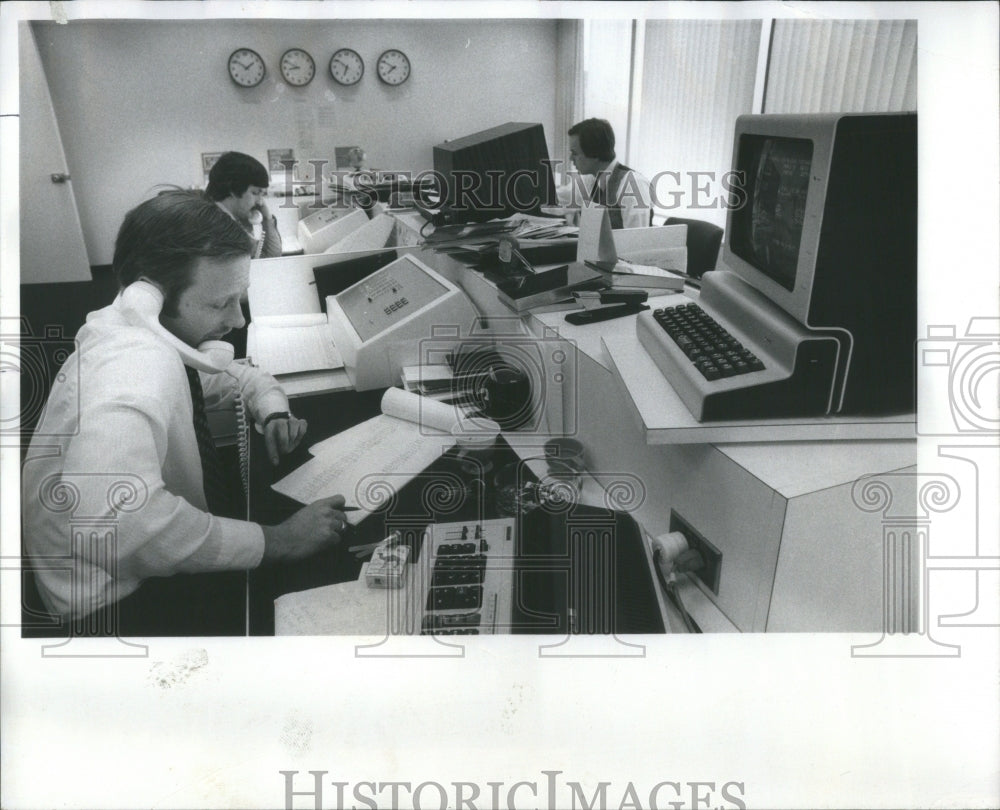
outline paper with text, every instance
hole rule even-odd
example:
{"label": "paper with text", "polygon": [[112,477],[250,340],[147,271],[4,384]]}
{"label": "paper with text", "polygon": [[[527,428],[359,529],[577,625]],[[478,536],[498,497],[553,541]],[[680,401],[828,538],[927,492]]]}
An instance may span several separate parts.
{"label": "paper with text", "polygon": [[304,504],[342,493],[349,504],[358,506],[360,510],[346,513],[349,523],[356,524],[383,505],[385,499],[421,472],[455,443],[450,434],[432,432],[418,424],[381,414],[325,440],[309,449],[315,457],[272,486],[274,490]]}
{"label": "paper with text", "polygon": [[330,370],[344,367],[344,362],[334,342],[325,317],[321,315],[319,322],[294,325],[283,323],[290,316],[263,319],[251,325],[254,329],[254,362],[271,375],[280,375],[319,370]]}

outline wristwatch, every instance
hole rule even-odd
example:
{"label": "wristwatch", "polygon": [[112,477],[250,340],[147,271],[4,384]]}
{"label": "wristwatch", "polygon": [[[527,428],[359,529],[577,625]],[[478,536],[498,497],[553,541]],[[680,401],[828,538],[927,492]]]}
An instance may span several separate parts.
{"label": "wristwatch", "polygon": [[262,428],[267,426],[271,422],[277,419],[290,419],[291,415],[287,410],[282,412],[274,412],[265,417],[261,425]]}

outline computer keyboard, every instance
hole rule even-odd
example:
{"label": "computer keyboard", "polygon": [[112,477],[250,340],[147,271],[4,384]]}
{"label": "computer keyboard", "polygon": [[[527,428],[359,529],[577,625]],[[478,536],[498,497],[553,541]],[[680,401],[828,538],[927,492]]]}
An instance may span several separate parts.
{"label": "computer keyboard", "polygon": [[831,410],[839,341],[831,335],[805,329],[774,307],[760,306],[757,300],[726,295],[727,291],[711,284],[711,274],[706,274],[698,303],[685,303],[640,313],[635,321],[639,342],[697,421],[730,420],[823,414]]}
{"label": "computer keyboard", "polygon": [[710,381],[763,370],[765,366],[763,362],[697,304],[693,303],[653,310],[653,316],[656,321],[684,353],[705,379]]}

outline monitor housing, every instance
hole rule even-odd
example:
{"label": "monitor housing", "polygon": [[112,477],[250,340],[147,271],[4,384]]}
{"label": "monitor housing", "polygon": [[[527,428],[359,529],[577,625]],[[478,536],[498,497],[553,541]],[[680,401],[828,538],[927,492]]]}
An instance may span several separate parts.
{"label": "monitor housing", "polygon": [[728,215],[722,265],[806,328],[835,335],[841,341],[833,410],[841,412],[901,412],[915,409],[915,359],[917,288],[917,113],[837,114],[740,115],[735,124],[733,165],[736,181]]}
{"label": "monitor housing", "polygon": [[540,214],[542,205],[555,205],[556,196],[552,170],[543,125],[538,123],[509,122],[505,124],[433,146],[433,163],[435,176],[439,185],[439,206],[442,224],[478,222],[510,216],[517,213]]}

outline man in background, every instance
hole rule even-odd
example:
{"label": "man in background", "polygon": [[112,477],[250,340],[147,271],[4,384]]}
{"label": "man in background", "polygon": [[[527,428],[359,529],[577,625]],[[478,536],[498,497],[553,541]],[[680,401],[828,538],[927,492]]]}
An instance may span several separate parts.
{"label": "man in background", "polygon": [[272,258],[282,256],[282,242],[276,219],[269,211],[264,198],[270,179],[266,167],[251,156],[237,152],[227,152],[220,157],[210,171],[206,194],[239,223],[253,240],[252,258]]}
{"label": "man in background", "polygon": [[645,177],[617,160],[615,149],[615,134],[609,122],[603,119],[589,118],[575,124],[567,131],[570,138],[570,158],[579,173],[595,178],[589,190],[589,202],[607,206],[612,229],[648,227],[652,224],[652,209],[650,183]]}

